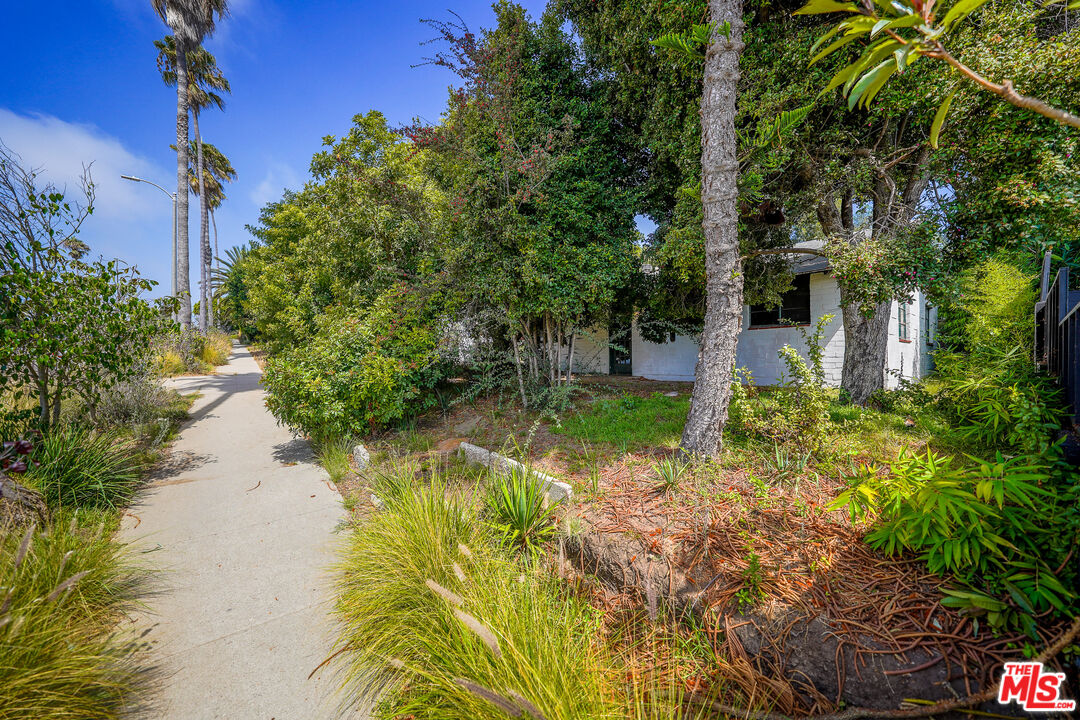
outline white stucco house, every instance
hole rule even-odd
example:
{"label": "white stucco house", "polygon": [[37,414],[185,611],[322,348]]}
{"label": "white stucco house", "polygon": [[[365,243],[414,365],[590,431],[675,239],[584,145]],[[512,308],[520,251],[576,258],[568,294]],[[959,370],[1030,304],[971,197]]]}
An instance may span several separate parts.
{"label": "white stucco house", "polygon": [[[798,327],[808,328],[826,313],[834,316],[824,330],[824,367],[827,383],[840,386],[844,352],[844,337],[837,282],[831,273],[828,259],[803,254],[794,264],[795,278],[793,289],[784,296],[782,307],[775,309],[748,305],[743,308],[742,328],[737,345],[737,366],[748,368],[758,386],[779,383],[785,368],[777,352],[787,343],[805,354],[806,347]],[[609,342],[610,330],[601,329],[579,334],[575,340],[574,373],[630,375],[648,379],[670,381],[694,381],[699,345],[694,337],[674,334],[664,343],[655,343],[644,340],[634,319],[627,339]],[[917,292],[910,303],[891,303],[886,386],[897,387],[900,377],[913,380],[931,371],[937,311]]]}

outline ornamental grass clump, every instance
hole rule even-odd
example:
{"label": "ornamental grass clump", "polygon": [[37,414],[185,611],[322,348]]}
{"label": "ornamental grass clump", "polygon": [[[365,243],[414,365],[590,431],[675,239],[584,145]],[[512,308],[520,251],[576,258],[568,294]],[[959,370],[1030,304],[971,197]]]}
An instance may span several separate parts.
{"label": "ornamental grass clump", "polygon": [[42,492],[51,507],[74,509],[78,508],[115,509],[125,506],[132,500],[141,483],[141,466],[137,448],[114,433],[98,432],[76,426],[63,426],[45,435],[33,456],[37,464],[26,475],[26,482]]}
{"label": "ornamental grass clump", "polygon": [[351,699],[358,703],[379,692],[379,714],[388,718],[411,714],[434,719],[530,717],[547,720],[616,717],[610,674],[595,646],[595,621],[589,607],[571,596],[537,563],[527,563],[501,551],[496,537],[469,502],[450,491],[438,477],[430,485],[412,487],[350,535],[339,569],[337,615],[342,627],[346,684]]}
{"label": "ornamental grass clump", "polygon": [[123,546],[110,540],[104,515],[81,513],[45,529],[8,527],[0,530],[0,716],[6,720],[105,720],[129,716],[146,698],[153,676],[137,662],[135,642],[116,635],[115,624],[124,612],[133,607],[145,591],[147,573],[131,564]]}

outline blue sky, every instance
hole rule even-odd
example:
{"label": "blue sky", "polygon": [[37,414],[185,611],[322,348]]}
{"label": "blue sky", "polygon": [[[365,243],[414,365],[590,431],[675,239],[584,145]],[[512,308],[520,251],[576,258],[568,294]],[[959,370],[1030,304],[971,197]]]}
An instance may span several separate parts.
{"label": "blue sky", "polygon": [[[232,161],[239,175],[217,217],[221,249],[248,241],[244,225],[256,221],[260,206],[279,197],[283,188],[300,188],[308,176],[308,163],[326,135],[346,132],[354,114],[380,109],[393,124],[404,124],[415,116],[436,121],[453,79],[446,70],[429,66],[414,68],[432,49],[419,46],[434,33],[418,21],[423,17],[448,18],[448,7],[461,15],[473,30],[492,24],[493,13],[485,0],[330,1],[326,0],[232,0],[233,11],[206,45],[217,57],[234,90],[224,113],[208,111],[201,120],[204,139],[217,145]],[[83,163],[90,164],[98,192],[97,207],[83,234],[94,254],[124,259],[167,288],[169,277],[170,206],[167,197],[151,187],[119,180],[120,173],[140,176],[175,189],[175,95],[160,82],[153,42],[168,32],[145,0],[68,0],[48,3],[14,2],[4,13],[8,30],[0,52],[0,138],[50,179],[73,190]],[[538,18],[545,0],[520,0]],[[193,207],[190,224],[194,251],[199,220]],[[192,276],[194,282],[198,263],[193,257]]]}

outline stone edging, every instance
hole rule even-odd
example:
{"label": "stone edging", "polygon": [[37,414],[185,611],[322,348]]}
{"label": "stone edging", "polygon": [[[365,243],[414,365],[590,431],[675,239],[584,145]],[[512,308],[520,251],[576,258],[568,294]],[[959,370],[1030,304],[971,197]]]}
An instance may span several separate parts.
{"label": "stone edging", "polygon": [[544,483],[546,493],[549,499],[554,502],[572,500],[572,487],[568,484],[546,474],[530,468],[515,460],[463,441],[458,450],[468,463],[481,465],[501,474],[508,475],[515,469],[530,472]]}

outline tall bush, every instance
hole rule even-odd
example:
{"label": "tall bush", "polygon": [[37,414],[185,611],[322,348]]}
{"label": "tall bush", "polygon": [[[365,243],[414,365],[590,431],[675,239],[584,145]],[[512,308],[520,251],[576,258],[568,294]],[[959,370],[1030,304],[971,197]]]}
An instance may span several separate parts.
{"label": "tall bush", "polygon": [[1036,297],[1034,279],[1004,258],[992,258],[965,274],[961,283],[964,291],[945,315],[943,340],[948,349],[935,356],[942,388],[942,406],[967,436],[987,447],[1005,447],[1029,453],[1041,453],[1048,450],[1062,418],[1060,395],[1051,380],[1038,374],[1031,358],[1034,336],[1033,309]]}
{"label": "tall bush", "polygon": [[426,409],[435,402],[433,390],[446,373],[439,351],[441,301],[400,286],[382,294],[371,306],[350,315],[328,314],[321,319],[319,331],[307,346],[267,360],[263,382],[269,393],[267,406],[281,422],[318,440],[366,433]]}

